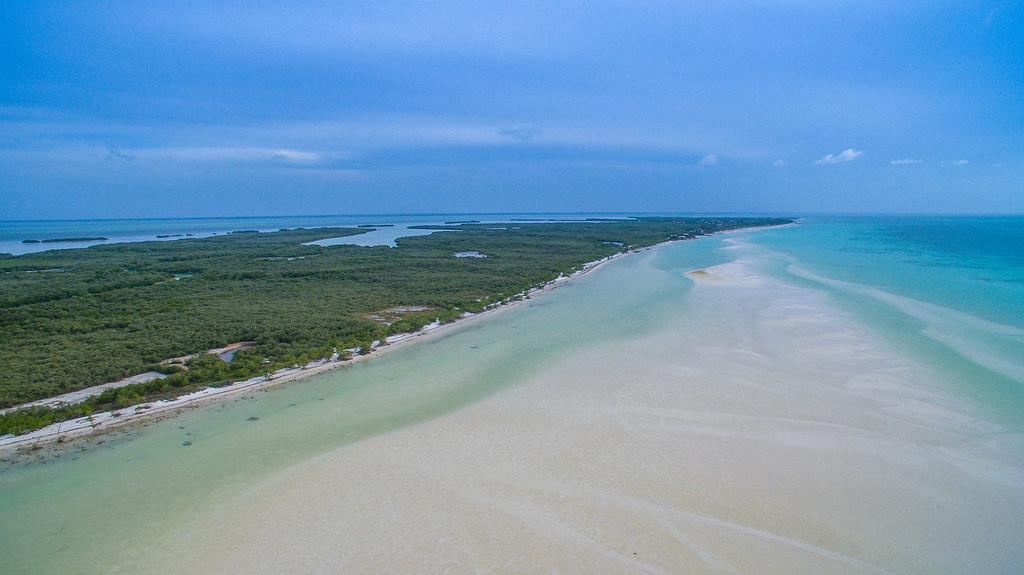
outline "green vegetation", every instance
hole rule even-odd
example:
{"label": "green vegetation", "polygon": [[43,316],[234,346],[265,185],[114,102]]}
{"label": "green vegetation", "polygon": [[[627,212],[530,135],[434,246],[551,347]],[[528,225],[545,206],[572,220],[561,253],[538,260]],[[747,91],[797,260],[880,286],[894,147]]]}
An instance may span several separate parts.
{"label": "green vegetation", "polygon": [[[333,350],[360,348],[364,354],[372,341],[419,328],[435,320],[452,321],[467,311],[476,312],[589,262],[628,249],[732,228],[778,224],[788,220],[759,218],[646,218],[598,223],[518,223],[499,230],[487,225],[436,226],[437,234],[399,239],[397,248],[302,245],[319,239],[364,233],[366,229],[345,228],[284,230],[272,233],[234,233],[210,238],[97,246],[78,250],[57,250],[0,259],[0,408],[125,378],[151,369],[174,371],[160,362],[245,340],[257,343],[237,352],[230,364],[208,353],[197,356],[183,369],[165,378],[109,390],[82,404],[58,409],[38,408],[0,416],[0,434],[24,432],[58,421],[239,380],[332,355]],[[488,258],[454,258],[453,252],[484,251]]]}

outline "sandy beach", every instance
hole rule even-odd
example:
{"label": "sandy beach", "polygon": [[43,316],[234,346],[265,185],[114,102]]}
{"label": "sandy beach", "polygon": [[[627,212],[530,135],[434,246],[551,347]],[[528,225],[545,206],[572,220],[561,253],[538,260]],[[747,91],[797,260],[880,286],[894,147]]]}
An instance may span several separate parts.
{"label": "sandy beach", "polygon": [[[693,286],[656,328],[628,340],[579,347],[520,383],[438,418],[354,442],[291,465],[205,507],[144,555],[156,573],[284,573],[989,573],[1012,572],[1024,536],[1015,528],[1024,504],[1024,438],[984,417],[975,405],[943,390],[939,374],[900,355],[820,293],[766,275],[757,252],[742,242],[732,242],[736,260],[688,274]],[[645,255],[637,267],[653,266],[654,255]]]}

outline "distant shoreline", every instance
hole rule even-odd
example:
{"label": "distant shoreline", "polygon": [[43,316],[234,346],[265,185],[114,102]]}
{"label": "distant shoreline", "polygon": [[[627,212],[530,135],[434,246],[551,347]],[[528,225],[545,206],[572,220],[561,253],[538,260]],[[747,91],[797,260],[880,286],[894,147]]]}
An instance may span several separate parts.
{"label": "distant shoreline", "polygon": [[78,237],[56,238],[49,238],[40,240],[36,239],[26,239],[22,240],[22,244],[36,244],[41,243],[45,244],[50,243],[73,243],[80,242],[103,241],[109,240],[110,238],[102,236],[97,236],[95,237]]}
{"label": "distant shoreline", "polygon": [[[657,212],[488,212],[468,213],[449,213],[285,215],[192,217],[170,218],[113,218],[0,220],[0,254],[21,255],[40,251],[89,248],[92,242],[107,245],[221,236],[234,230],[255,229],[265,234],[285,228],[351,227],[366,231],[412,225],[456,225],[451,222],[510,223],[512,219],[534,219],[536,223],[554,223],[566,221],[609,220],[656,217],[796,217],[783,214],[717,214]],[[103,238],[77,242],[65,241],[70,238]],[[57,231],[46,224],[67,224]],[[34,238],[48,238],[61,241],[44,242]]]}

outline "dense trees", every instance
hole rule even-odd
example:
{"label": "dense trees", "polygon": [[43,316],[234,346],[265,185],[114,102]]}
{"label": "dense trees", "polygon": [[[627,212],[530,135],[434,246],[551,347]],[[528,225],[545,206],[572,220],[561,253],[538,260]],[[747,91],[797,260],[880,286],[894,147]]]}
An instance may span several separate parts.
{"label": "dense trees", "polygon": [[[518,223],[499,226],[476,224],[441,226],[436,234],[400,239],[397,248],[303,245],[319,239],[362,233],[365,229],[302,229],[265,233],[242,233],[208,238],[98,246],[76,250],[56,250],[0,259],[0,408],[123,378],[152,368],[161,361],[241,341],[255,341],[256,345],[238,352],[230,364],[209,355],[196,359],[186,372],[100,396],[79,409],[103,409],[179,392],[194,387],[248,377],[282,366],[303,363],[397,333],[415,330],[435,320],[447,321],[548,281],[587,262],[627,249],[737,227],[783,223],[779,220],[756,218],[647,218],[589,223]],[[376,312],[403,307],[417,308],[385,326],[371,317]],[[3,424],[13,417],[0,416],[0,432],[24,429],[24,425]],[[454,252],[481,251],[488,258],[454,258]]]}

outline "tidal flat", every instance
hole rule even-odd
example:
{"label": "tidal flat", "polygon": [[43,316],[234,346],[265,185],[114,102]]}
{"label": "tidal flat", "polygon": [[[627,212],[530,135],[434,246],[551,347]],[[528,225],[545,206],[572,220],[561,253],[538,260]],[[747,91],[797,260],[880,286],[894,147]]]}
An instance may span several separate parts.
{"label": "tidal flat", "polygon": [[758,572],[921,573],[1010,572],[1022,559],[1016,510],[1024,506],[1024,440],[1020,424],[962,387],[999,382],[965,381],[919,346],[901,345],[855,306],[790,274],[793,256],[765,247],[799,228],[728,234],[671,244],[619,259],[587,277],[432,341],[274,390],[202,408],[53,462],[8,468],[0,476],[0,506],[4,511],[2,554],[10,572],[203,572],[442,571]]}

